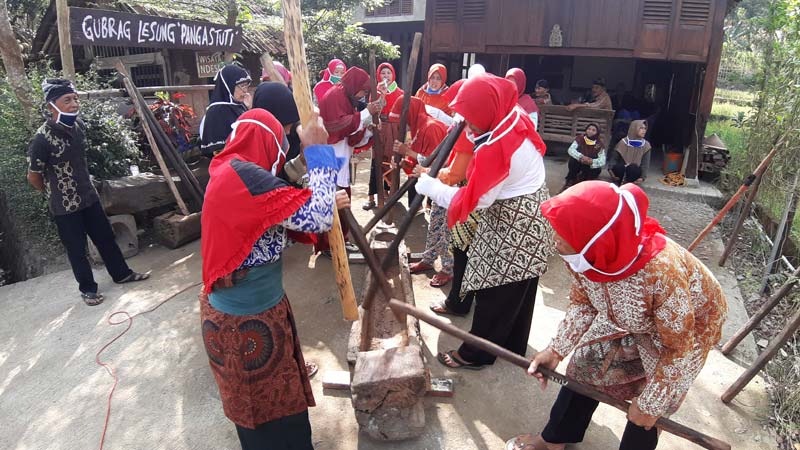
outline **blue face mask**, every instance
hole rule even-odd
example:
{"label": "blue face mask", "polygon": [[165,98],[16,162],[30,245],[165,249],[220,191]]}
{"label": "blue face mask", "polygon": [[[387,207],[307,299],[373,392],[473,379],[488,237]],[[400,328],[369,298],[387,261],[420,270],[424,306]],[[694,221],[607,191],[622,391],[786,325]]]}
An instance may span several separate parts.
{"label": "blue face mask", "polygon": [[73,127],[78,117],[79,113],[67,113],[62,111],[52,102],[49,104],[58,112],[58,116],[56,122],[64,126],[71,128]]}

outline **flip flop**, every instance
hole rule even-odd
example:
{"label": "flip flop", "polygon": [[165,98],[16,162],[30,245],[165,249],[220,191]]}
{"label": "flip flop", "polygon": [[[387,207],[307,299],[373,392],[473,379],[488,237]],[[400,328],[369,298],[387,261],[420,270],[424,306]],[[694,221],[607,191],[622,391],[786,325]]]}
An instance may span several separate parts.
{"label": "flip flop", "polygon": [[81,293],[81,297],[84,302],[87,306],[96,306],[104,302],[104,296],[99,293],[95,293],[89,292],[87,293]]}
{"label": "flip flop", "polygon": [[[532,434],[522,434],[509,439],[505,444],[504,450],[550,450],[546,442],[544,442],[540,435],[533,436]],[[564,449],[566,445],[561,444],[560,448]]]}
{"label": "flip flop", "polygon": [[133,272],[121,280],[116,282],[118,284],[122,284],[131,282],[135,282],[147,280],[150,276],[150,272],[142,273]]}
{"label": "flip flop", "polygon": [[[442,364],[447,367],[451,369],[457,369],[480,370],[484,369],[484,365],[472,363],[468,363],[455,356],[456,350],[451,350],[445,353],[441,353],[441,352],[437,354],[437,360]],[[445,357],[449,357],[451,363],[456,364],[455,366],[448,363]]]}
{"label": "flip flop", "polygon": [[446,302],[440,302],[430,305],[429,309],[436,314],[457,316],[459,317],[463,317],[467,315],[467,313],[458,313],[452,310],[447,306]]}
{"label": "flip flop", "polygon": [[314,377],[314,375],[316,375],[318,371],[318,366],[316,363],[310,362],[306,361],[308,362],[305,362],[305,368],[309,379]]}

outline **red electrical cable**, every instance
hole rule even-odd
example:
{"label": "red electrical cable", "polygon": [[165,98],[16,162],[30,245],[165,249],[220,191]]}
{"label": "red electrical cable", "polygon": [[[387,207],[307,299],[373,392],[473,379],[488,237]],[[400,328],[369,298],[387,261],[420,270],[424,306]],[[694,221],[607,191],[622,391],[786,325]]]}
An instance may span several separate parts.
{"label": "red electrical cable", "polygon": [[[131,329],[134,318],[154,311],[177,296],[194,287],[201,285],[203,282],[197,282],[182,289],[176,293],[171,295],[150,309],[140,312],[132,316],[126,311],[117,311],[113,313],[108,317],[107,322],[110,325],[118,325],[127,322],[127,327],[111,340],[102,347],[96,354],[95,360],[96,364],[105,368],[114,379],[114,383],[108,396],[107,409],[99,446],[99,450],[103,449],[111,412],[111,404],[113,395],[118,384],[119,379],[117,374],[111,365],[100,360],[100,354]],[[118,315],[124,315],[126,319],[119,321],[113,321],[113,318]]]}

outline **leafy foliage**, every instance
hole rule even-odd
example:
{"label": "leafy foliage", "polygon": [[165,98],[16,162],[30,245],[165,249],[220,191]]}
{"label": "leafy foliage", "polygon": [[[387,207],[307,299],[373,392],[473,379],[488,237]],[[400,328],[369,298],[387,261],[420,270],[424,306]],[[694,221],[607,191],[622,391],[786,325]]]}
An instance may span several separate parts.
{"label": "leafy foliage", "polygon": [[[192,147],[190,143],[192,138],[191,125],[188,120],[196,117],[194,110],[190,105],[180,103],[180,99],[184,98],[186,94],[180,93],[176,93],[171,96],[168,92],[156,92],[156,96],[157,100],[149,106],[159,124],[171,141],[174,146],[181,152],[189,150]],[[142,129],[134,108],[132,106],[126,116],[135,119],[137,123],[136,130]]]}

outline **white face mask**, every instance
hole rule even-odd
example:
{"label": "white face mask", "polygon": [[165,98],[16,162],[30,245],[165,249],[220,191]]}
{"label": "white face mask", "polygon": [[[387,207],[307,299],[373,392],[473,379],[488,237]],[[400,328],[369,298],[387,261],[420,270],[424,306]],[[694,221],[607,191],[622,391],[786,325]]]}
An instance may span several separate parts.
{"label": "white face mask", "polygon": [[[508,115],[501,120],[495,128],[488,132],[476,137],[468,129],[466,136],[469,141],[477,145],[476,152],[482,145],[490,145],[498,141],[508,134],[516,125],[520,119],[519,112],[515,107]],[[504,131],[497,136],[493,136],[510,118],[513,118],[513,123]]]}
{"label": "white face mask", "polygon": [[62,111],[56,106],[54,102],[50,102],[50,105],[56,110],[58,114],[56,122],[70,128],[73,127],[76,121],[79,114],[78,112],[74,113],[67,113]]}
{"label": "white face mask", "polygon": [[271,169],[272,175],[277,176],[277,169],[282,156],[285,160],[285,158],[289,148],[288,140],[285,134],[283,134],[283,143],[279,142],[274,132],[264,124],[259,121],[251,119],[243,119],[233,123],[231,126],[232,130],[231,137],[231,143],[235,139],[238,126],[244,123],[253,123],[265,129],[274,139],[278,148],[278,155]]}
{"label": "white face mask", "polygon": [[642,244],[638,245],[637,254],[624,268],[612,273],[604,272],[592,266],[584,256],[589,249],[604,233],[610,229],[621,213],[624,206],[627,205],[633,213],[636,235],[639,236],[641,229],[641,219],[635,198],[631,192],[622,190],[614,184],[609,183],[609,186],[613,188],[619,196],[619,202],[615,213],[606,225],[597,232],[584,247],[580,253],[567,255],[559,254],[575,273],[583,273],[589,270],[593,270],[598,273],[608,276],[615,276],[624,272],[633,265],[640,255],[643,248]]}

